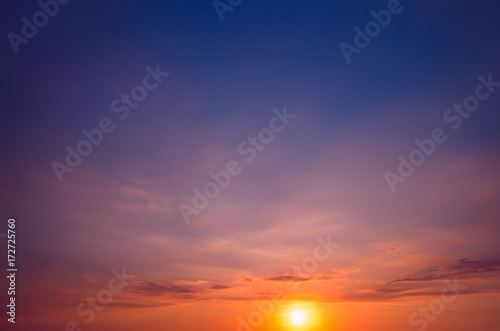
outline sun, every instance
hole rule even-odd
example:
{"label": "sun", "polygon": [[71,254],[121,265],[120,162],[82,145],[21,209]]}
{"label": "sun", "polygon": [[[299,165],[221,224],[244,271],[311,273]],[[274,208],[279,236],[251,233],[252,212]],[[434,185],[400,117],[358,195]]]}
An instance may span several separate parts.
{"label": "sun", "polygon": [[292,323],[300,325],[304,323],[305,319],[305,315],[303,311],[295,311],[291,313],[291,315]]}

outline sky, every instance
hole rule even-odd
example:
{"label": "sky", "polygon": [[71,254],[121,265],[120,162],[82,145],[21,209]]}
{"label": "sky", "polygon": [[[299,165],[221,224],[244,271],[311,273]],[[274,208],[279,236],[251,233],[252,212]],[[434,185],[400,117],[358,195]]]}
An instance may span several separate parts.
{"label": "sky", "polygon": [[[498,172],[500,161],[500,46],[499,4],[494,1],[396,1],[251,1],[247,0],[86,2],[61,0],[7,1],[1,4],[1,78],[0,165],[1,196],[0,249],[7,255],[8,220],[15,220],[15,295],[7,294],[11,282],[4,277],[1,283],[1,330],[52,330],[293,331],[498,330],[500,294],[500,176]],[[15,297],[15,320],[7,311],[10,298]],[[291,312],[303,312],[303,323],[294,323]]]}

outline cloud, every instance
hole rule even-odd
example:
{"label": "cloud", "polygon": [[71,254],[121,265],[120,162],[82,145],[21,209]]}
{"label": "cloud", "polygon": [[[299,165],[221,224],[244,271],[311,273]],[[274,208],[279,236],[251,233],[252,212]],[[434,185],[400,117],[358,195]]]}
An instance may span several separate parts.
{"label": "cloud", "polygon": [[228,286],[215,284],[215,285],[211,287],[211,289],[218,290],[231,288],[234,286]]}
{"label": "cloud", "polygon": [[269,281],[290,282],[295,282],[308,281],[312,279],[313,278],[303,278],[298,276],[292,275],[284,275],[282,276],[273,277],[269,278],[263,278],[264,280]]}
{"label": "cloud", "polygon": [[168,282],[158,283],[147,281],[138,284],[135,288],[135,292],[148,294],[149,295],[162,295],[166,293],[184,294],[187,293],[195,293],[193,288],[185,286],[181,286]]}
{"label": "cloud", "polygon": [[[388,301],[405,297],[435,296],[440,296],[441,294],[442,288],[434,290],[418,290],[407,288],[391,288],[384,287],[380,288],[361,290],[355,293],[343,295],[341,299],[348,301],[359,301],[363,302],[378,301]],[[463,295],[469,294],[486,293],[491,293],[491,291],[467,290],[462,290],[459,292]]]}
{"label": "cloud", "polygon": [[263,278],[264,281],[268,281],[289,282],[302,282],[316,280],[331,280],[337,278],[333,275],[323,275],[315,277],[304,278],[299,276],[293,275],[281,275],[283,276],[279,276],[268,278]]}
{"label": "cloud", "polygon": [[442,267],[434,266],[421,271],[420,275],[401,278],[390,281],[386,284],[391,284],[405,282],[424,282],[449,279],[465,275],[486,273],[500,271],[500,260],[470,260],[467,258],[458,259],[454,265]]}
{"label": "cloud", "polygon": [[167,303],[163,302],[155,303],[140,303],[129,301],[131,302],[112,302],[108,307],[124,308],[128,309],[133,308],[133,309],[140,308],[155,308],[168,307],[177,305],[176,303],[172,303],[168,302]]}
{"label": "cloud", "polygon": [[[488,259],[482,260],[471,260],[467,258],[463,258],[446,265],[433,265],[418,271],[413,275],[392,280],[376,288],[370,288],[360,289],[352,293],[347,293],[341,296],[341,300],[364,301],[388,301],[405,297],[433,296],[437,296],[441,295],[442,287],[446,285],[440,281],[462,278],[461,281],[472,280],[468,277],[464,278],[459,276],[474,275],[473,279],[480,278],[485,274],[500,271],[500,260],[492,260]],[[479,288],[471,289],[461,290],[461,294],[499,293],[499,290],[494,290]],[[418,282],[423,282],[427,285],[419,287]],[[398,286],[395,284],[406,284],[403,286]],[[432,283],[438,281],[441,283]]]}

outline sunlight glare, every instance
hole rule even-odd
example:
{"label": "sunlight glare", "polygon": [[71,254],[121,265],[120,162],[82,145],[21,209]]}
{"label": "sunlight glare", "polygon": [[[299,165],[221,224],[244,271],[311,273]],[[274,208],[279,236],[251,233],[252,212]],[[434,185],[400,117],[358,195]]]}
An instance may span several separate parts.
{"label": "sunlight glare", "polygon": [[305,320],[305,315],[303,311],[295,311],[291,313],[292,322],[295,324],[303,324]]}

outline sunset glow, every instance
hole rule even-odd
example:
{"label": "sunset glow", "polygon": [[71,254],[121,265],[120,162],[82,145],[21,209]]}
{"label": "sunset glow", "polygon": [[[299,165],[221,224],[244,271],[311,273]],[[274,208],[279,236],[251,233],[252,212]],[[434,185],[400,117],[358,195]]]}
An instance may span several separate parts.
{"label": "sunset glow", "polygon": [[0,150],[0,251],[2,270],[0,280],[0,331],[500,331],[500,1],[464,0],[415,1],[408,0],[316,1],[212,0],[116,1],[4,0],[0,11],[2,30]]}

